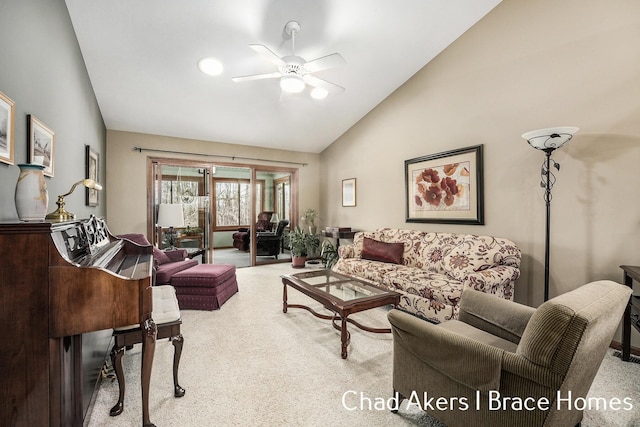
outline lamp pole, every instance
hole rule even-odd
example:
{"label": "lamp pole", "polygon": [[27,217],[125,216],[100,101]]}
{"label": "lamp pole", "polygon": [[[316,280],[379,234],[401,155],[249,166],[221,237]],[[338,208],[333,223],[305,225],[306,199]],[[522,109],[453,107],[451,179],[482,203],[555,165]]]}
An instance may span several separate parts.
{"label": "lamp pole", "polygon": [[546,218],[545,241],[545,256],[544,279],[544,301],[549,300],[549,275],[550,253],[550,224],[551,202],[552,197],[551,192],[552,184],[551,180],[550,165],[551,160],[550,159],[551,154],[554,150],[552,147],[544,150],[546,154],[545,167],[543,179],[545,183],[545,193],[544,198],[546,205]]}

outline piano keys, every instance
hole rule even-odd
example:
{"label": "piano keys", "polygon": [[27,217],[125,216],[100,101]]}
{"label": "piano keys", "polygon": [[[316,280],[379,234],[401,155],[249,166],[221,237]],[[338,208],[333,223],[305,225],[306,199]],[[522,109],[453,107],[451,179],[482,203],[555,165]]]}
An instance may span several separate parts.
{"label": "piano keys", "polygon": [[4,337],[0,360],[2,383],[0,390],[0,421],[11,426],[82,426],[85,411],[82,402],[82,334],[135,324],[144,325],[142,374],[143,424],[151,427],[148,410],[149,383],[155,345],[156,327],[151,317],[152,305],[151,291],[153,268],[152,249],[112,236],[103,218],[90,217],[89,219],[57,223],[0,223],[0,319]]}

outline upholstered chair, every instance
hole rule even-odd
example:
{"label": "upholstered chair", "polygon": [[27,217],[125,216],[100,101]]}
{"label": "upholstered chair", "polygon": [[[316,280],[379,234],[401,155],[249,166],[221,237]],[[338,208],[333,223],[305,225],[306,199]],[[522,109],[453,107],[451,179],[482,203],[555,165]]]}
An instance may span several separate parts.
{"label": "upholstered chair", "polygon": [[[436,325],[396,309],[387,313],[393,331],[393,381],[394,395],[420,405],[429,413],[449,426],[576,426],[582,419],[585,398],[617,328],[631,293],[630,288],[607,280],[590,283],[545,302],[536,309],[467,288],[461,293],[459,318]],[[448,403],[439,406],[425,403],[424,396],[439,398]]]}
{"label": "upholstered chair", "polygon": [[[194,259],[188,259],[186,249],[166,250],[161,250],[154,246],[153,248],[154,264],[154,285],[164,285],[171,284],[171,279],[174,274],[198,264],[198,261]],[[116,237],[129,240],[141,246],[150,246],[151,244],[143,234],[138,234],[133,233],[120,235]]]}
{"label": "upholstered chair", "polygon": [[[243,227],[232,234],[233,246],[238,249],[244,251],[248,251],[250,247],[250,229]],[[271,231],[273,226],[270,221],[274,211],[263,211],[258,214],[255,228],[256,232],[260,232]]]}
{"label": "upholstered chair", "polygon": [[269,232],[258,232],[256,241],[257,247],[257,256],[275,256],[275,259],[278,259],[278,256],[281,251],[282,247],[283,234],[285,229],[289,224],[289,220],[280,220],[275,231]]}

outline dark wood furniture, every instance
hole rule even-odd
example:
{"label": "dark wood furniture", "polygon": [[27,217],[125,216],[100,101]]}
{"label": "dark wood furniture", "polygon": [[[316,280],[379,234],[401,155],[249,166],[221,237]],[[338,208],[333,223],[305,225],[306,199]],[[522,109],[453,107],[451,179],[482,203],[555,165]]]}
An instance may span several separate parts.
{"label": "dark wood furniture", "polygon": [[153,259],[151,246],[145,247],[112,236],[103,220],[93,217],[85,220],[56,223],[0,223],[0,321],[4,326],[0,365],[3,371],[0,392],[0,423],[12,426],[82,426],[86,408],[83,402],[83,352],[102,352],[102,362],[106,357],[109,345],[96,349],[84,348],[83,333],[106,330],[111,336],[111,328],[139,323],[143,325],[142,386],[143,423],[151,427],[148,410],[149,383],[155,345],[156,328],[151,317],[152,308],[151,291]]}
{"label": "dark wood furniture", "polygon": [[327,232],[327,231],[323,229],[321,233],[323,237],[331,238],[335,238],[336,240],[336,248],[340,246],[340,239],[353,239],[356,232],[357,231],[349,231]]}
{"label": "dark wood furniture", "polygon": [[[629,303],[625,311],[623,319],[622,348],[622,361],[630,361],[631,345],[631,327],[633,326],[636,330],[640,331],[640,295],[636,295],[632,294],[630,298]],[[624,273],[624,284],[633,290],[633,281],[640,282],[640,266],[631,266],[624,265],[620,266]]]}
{"label": "dark wood furniture", "polygon": [[[347,350],[350,340],[350,334],[347,329],[347,323],[351,323],[363,330],[376,333],[390,333],[391,329],[370,328],[348,317],[351,314],[387,305],[398,305],[400,298],[400,294],[370,284],[364,281],[327,270],[317,270],[313,271],[281,276],[283,284],[283,312],[287,313],[288,308],[301,308],[311,312],[314,316],[332,321],[334,328],[341,331],[341,358],[347,359]],[[294,304],[287,304],[287,286],[290,286],[320,303],[327,309],[333,312],[334,316],[329,316],[318,313],[306,305]],[[340,320],[340,327],[335,323]]]}
{"label": "dark wood furniture", "polygon": [[[186,390],[179,385],[178,376],[179,366],[184,340],[179,327],[182,323],[179,307],[174,288],[169,285],[152,287],[154,311],[153,315],[157,328],[156,340],[168,338],[174,347],[173,373],[174,391],[174,397],[183,397]],[[141,342],[144,336],[141,328],[138,324],[115,329],[113,334],[115,341],[110,356],[119,386],[118,402],[110,409],[110,416],[116,416],[121,414],[124,408],[125,388],[126,388],[122,360],[125,353],[125,349]]]}

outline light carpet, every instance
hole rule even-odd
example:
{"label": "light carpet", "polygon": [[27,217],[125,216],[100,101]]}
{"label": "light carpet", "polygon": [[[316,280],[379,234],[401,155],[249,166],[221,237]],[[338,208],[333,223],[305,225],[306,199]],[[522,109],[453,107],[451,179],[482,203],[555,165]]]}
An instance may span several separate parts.
{"label": "light carpet", "polygon": [[[440,423],[416,408],[406,408],[405,402],[397,415],[374,404],[390,397],[392,392],[392,334],[372,334],[350,325],[351,338],[348,359],[340,358],[340,334],[328,321],[316,318],[305,310],[291,308],[285,315],[282,311],[282,289],[281,274],[296,272],[287,263],[237,269],[239,292],[217,311],[182,311],[184,344],[179,374],[180,383],[187,391],[183,398],[174,398],[172,376],[173,347],[166,339],[157,343],[152,375],[150,397],[151,420],[160,427],[181,426],[406,426],[443,427]],[[591,410],[585,412],[583,427],[640,427],[640,365],[622,362],[608,353],[591,388],[590,396],[607,398],[631,397],[634,407],[632,411]],[[116,381],[102,380],[90,418],[84,424],[90,427],[138,426],[142,423],[140,389],[140,344],[123,357],[126,382],[125,410],[119,417],[109,417],[109,409],[117,402],[118,389]],[[388,327],[387,307],[353,315],[355,319],[371,327]],[[318,311],[322,310],[321,306],[295,290],[288,289],[289,302],[309,305]],[[373,408],[360,409],[360,395],[371,400]]]}

